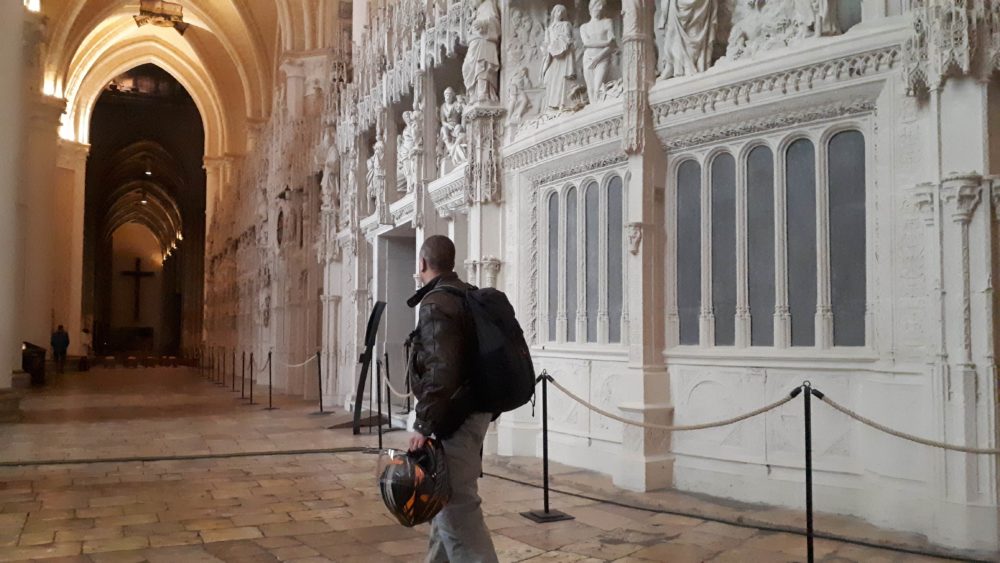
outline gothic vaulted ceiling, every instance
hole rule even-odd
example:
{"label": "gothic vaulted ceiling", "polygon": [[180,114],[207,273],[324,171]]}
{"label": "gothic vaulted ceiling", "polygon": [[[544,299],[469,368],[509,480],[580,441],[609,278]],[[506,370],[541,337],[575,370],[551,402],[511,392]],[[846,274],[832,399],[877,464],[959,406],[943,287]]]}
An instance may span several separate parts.
{"label": "gothic vaulted ceiling", "polygon": [[112,78],[139,64],[153,63],[170,73],[189,91],[203,117],[206,137],[206,157],[245,152],[247,125],[265,120],[270,112],[277,65],[283,53],[316,49],[326,44],[319,18],[334,7],[335,0],[180,0],[187,29],[182,35],[172,28],[153,25],[138,26],[133,17],[139,14],[139,0],[41,0],[41,10],[47,19],[49,42],[46,50],[43,91],[48,95],[67,99],[67,107],[60,134],[63,138],[88,143],[90,114],[102,89]]}

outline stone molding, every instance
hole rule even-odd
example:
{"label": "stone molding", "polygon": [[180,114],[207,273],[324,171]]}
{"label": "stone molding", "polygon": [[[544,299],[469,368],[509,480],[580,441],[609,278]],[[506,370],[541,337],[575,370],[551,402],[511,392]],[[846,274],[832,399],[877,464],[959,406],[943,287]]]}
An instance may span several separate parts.
{"label": "stone molding", "polygon": [[529,147],[511,154],[504,159],[503,164],[505,170],[512,170],[526,168],[540,161],[557,157],[573,149],[582,148],[610,140],[618,140],[621,134],[623,118],[620,114],[613,117],[595,122],[555,137],[538,142]]}

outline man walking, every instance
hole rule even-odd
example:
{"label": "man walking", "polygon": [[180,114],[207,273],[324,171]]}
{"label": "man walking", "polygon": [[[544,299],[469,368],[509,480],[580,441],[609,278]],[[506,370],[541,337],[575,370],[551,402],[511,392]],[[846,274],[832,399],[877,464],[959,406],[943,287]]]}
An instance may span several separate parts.
{"label": "man walking", "polygon": [[417,327],[412,334],[410,368],[413,390],[417,398],[415,431],[410,440],[410,451],[420,449],[431,434],[443,443],[452,492],[451,500],[432,520],[429,550],[426,561],[431,563],[448,562],[456,563],[497,562],[497,555],[482,513],[477,481],[482,471],[482,447],[493,414],[486,412],[478,412],[469,383],[469,365],[476,351],[473,322],[461,296],[443,288],[452,288],[463,291],[473,287],[460,280],[454,270],[455,246],[447,237],[436,235],[428,238],[421,247],[419,259],[419,276],[424,285],[408,302],[409,306],[421,305]]}
{"label": "man walking", "polygon": [[67,352],[70,342],[69,336],[62,325],[58,325],[57,330],[51,335],[50,344],[53,351],[53,356],[57,366],[58,373],[64,373],[65,364]]}

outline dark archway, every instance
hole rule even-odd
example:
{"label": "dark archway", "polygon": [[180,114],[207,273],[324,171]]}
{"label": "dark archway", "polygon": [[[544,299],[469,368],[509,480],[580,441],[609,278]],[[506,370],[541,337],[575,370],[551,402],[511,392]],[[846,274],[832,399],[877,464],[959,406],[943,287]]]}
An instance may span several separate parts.
{"label": "dark archway", "polygon": [[205,210],[204,135],[201,115],[189,94],[175,78],[155,65],[147,64],[134,68],[111,80],[96,103],[90,125],[91,150],[87,170],[84,269],[84,326],[93,328],[96,354],[192,354],[201,340],[203,299]]}

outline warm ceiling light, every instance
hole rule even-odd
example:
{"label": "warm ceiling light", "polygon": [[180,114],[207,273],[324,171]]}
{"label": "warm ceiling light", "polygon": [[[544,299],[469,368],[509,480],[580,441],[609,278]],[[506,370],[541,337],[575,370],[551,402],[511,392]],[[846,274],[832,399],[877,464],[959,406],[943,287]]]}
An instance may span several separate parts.
{"label": "warm ceiling light", "polygon": [[183,235],[181,231],[177,231],[176,235],[176,239],[179,241],[183,241]]}
{"label": "warm ceiling light", "polygon": [[141,193],[140,200],[140,204],[143,205],[147,205],[148,203],[148,199],[146,194],[144,191]]}

